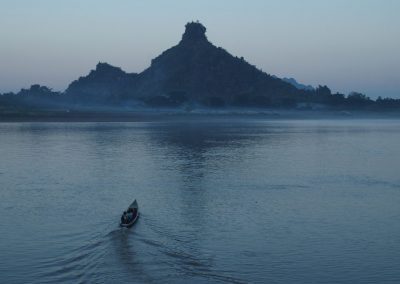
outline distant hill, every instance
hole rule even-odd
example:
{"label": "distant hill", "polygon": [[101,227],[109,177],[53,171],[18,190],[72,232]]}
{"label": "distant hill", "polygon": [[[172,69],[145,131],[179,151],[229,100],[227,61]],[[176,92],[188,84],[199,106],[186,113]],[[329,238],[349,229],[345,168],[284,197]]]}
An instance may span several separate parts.
{"label": "distant hill", "polygon": [[282,80],[286,82],[291,84],[297,88],[297,89],[302,90],[314,91],[316,89],[313,86],[309,85],[305,85],[298,82],[293,78],[282,78]]}
{"label": "distant hill", "polygon": [[151,66],[139,74],[127,74],[119,68],[103,63],[98,64],[95,70],[91,71],[89,75],[81,78],[71,84],[66,91],[67,95],[78,99],[98,101],[121,99],[133,99],[142,100],[150,104],[174,104],[177,100],[182,101],[189,100],[211,105],[217,104],[242,105],[264,105],[285,104],[304,92],[291,84],[261,71],[241,58],[233,56],[222,48],[214,46],[206,37],[206,29],[201,23],[191,22],[186,25],[186,29],[179,44],[165,51],[159,56],[152,60]]}
{"label": "distant hill", "polygon": [[72,82],[67,88],[66,93],[74,102],[97,102],[101,103],[121,100],[128,96],[134,88],[134,83],[137,77],[135,73],[130,74],[126,73],[119,68],[110,65],[106,63],[98,63],[95,70],[93,70],[86,76]]}

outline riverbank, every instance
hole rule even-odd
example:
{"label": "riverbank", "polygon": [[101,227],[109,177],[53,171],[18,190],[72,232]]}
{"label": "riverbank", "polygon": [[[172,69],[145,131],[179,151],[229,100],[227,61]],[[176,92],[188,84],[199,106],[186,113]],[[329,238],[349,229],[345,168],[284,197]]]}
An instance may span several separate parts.
{"label": "riverbank", "polygon": [[239,116],[255,117],[273,119],[356,119],[372,118],[376,119],[395,118],[400,118],[400,112],[383,112],[361,111],[314,110],[289,110],[275,109],[271,110],[259,109],[202,109],[194,110],[189,112],[184,110],[176,109],[142,109],[138,110],[118,111],[113,110],[109,111],[40,111],[18,112],[0,112],[0,122],[95,122],[117,122],[158,121],[191,117],[194,118],[206,118],[211,116],[215,118],[223,118]]}

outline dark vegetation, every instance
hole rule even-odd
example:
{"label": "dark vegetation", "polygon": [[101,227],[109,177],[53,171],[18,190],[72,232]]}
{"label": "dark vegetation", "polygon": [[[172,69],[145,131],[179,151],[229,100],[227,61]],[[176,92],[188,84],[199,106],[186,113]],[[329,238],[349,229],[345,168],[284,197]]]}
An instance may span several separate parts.
{"label": "dark vegetation", "polygon": [[105,63],[100,63],[86,76],[72,82],[64,93],[53,91],[45,86],[33,85],[28,89],[23,89],[17,93],[7,93],[0,95],[0,113],[15,112],[84,109],[100,107],[167,107],[171,108],[184,107],[191,109],[195,105],[217,108],[228,107],[275,108],[298,109],[319,109],[395,111],[400,109],[400,99],[380,98],[373,100],[361,93],[353,92],[348,95],[337,93],[333,94],[327,86],[320,86],[315,89],[298,83],[293,79],[280,79],[263,72],[247,62],[242,58],[234,57],[222,48],[215,46],[209,42],[205,34],[206,28],[198,22],[186,24],[186,29],[179,44],[167,50],[153,60],[150,67],[139,74],[129,73]]}

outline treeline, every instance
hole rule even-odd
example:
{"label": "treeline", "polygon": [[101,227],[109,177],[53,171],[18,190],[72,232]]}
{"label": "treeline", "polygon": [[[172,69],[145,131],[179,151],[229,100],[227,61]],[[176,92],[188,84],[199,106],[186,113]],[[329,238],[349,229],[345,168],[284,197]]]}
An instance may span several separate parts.
{"label": "treeline", "polygon": [[[374,100],[364,94],[357,92],[352,92],[347,95],[340,93],[332,93],[330,89],[326,86],[320,86],[313,90],[299,90],[301,94],[269,95],[259,95],[248,93],[234,96],[231,100],[224,100],[223,98],[214,96],[207,96],[196,103],[210,107],[227,107],[231,106],[240,107],[265,108],[278,108],[301,109],[324,109],[365,110],[400,110],[400,99],[386,98],[379,97],[378,99]],[[148,106],[159,107],[178,107],[191,102],[186,93],[182,91],[175,91],[162,96],[157,96],[145,99],[143,100]]]}
{"label": "treeline", "polygon": [[17,93],[10,92],[8,93],[0,94],[0,110],[18,110],[22,109],[27,110],[31,109],[34,110],[40,109],[39,110],[50,108],[59,107],[65,103],[65,99],[62,93],[53,91],[49,88],[45,86],[41,86],[36,84],[37,85],[33,85],[28,89],[22,89]]}
{"label": "treeline", "polygon": [[[326,86],[320,86],[314,90],[301,90],[300,94],[272,95],[254,95],[250,93],[235,96],[229,100],[214,96],[207,96],[197,101],[193,101],[187,93],[183,91],[173,91],[161,96],[146,97],[138,100],[139,105],[150,107],[163,107],[176,108],[197,105],[216,108],[227,107],[272,108],[303,109],[326,109],[349,110],[364,110],[389,111],[400,110],[400,99],[378,97],[375,101],[364,94],[356,92],[352,92],[346,96],[340,93],[332,93],[330,89]],[[47,110],[68,109],[83,105],[96,107],[100,105],[117,107],[126,105],[127,101],[123,99],[117,100],[113,98],[109,100],[79,102],[76,97],[72,97],[65,93],[55,91],[45,86],[37,85],[33,85],[28,89],[22,89],[17,93],[8,93],[0,94],[0,111],[21,110]]]}
{"label": "treeline", "polygon": [[332,93],[330,89],[326,86],[320,86],[313,92],[309,92],[306,96],[305,102],[310,104],[315,103],[327,106],[333,108],[338,108],[354,110],[400,110],[400,99],[386,98],[379,97],[378,99],[374,100],[364,94],[357,92],[352,92],[346,96],[346,95],[339,93]]}

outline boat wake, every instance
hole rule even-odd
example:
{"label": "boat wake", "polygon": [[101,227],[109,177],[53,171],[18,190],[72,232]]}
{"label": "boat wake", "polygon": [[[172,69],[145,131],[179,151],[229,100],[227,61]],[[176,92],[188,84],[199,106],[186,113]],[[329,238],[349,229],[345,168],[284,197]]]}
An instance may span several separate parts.
{"label": "boat wake", "polygon": [[[38,261],[35,269],[37,273],[34,277],[41,283],[105,283],[130,281],[134,277],[137,281],[146,283],[163,281],[180,282],[190,281],[207,282],[240,283],[246,282],[231,276],[232,272],[214,269],[213,252],[206,252],[195,245],[191,239],[181,237],[179,234],[166,226],[162,225],[142,214],[136,225],[131,229],[116,227],[119,226],[111,223],[104,227],[102,232],[84,232],[76,234],[58,235],[64,244],[58,255]],[[84,245],[72,247],[67,244],[76,244],[78,241]]]}

